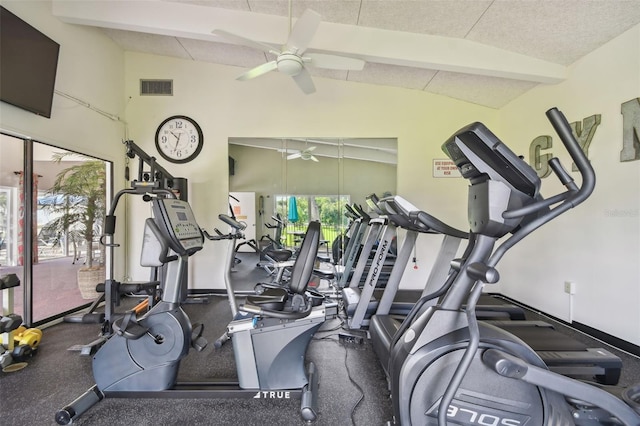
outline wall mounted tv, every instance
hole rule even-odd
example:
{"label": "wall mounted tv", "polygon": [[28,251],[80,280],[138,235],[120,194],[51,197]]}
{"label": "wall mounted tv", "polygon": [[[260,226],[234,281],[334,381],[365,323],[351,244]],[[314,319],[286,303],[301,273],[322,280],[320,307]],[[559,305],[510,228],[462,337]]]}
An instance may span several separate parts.
{"label": "wall mounted tv", "polygon": [[0,100],[50,119],[60,45],[0,5]]}

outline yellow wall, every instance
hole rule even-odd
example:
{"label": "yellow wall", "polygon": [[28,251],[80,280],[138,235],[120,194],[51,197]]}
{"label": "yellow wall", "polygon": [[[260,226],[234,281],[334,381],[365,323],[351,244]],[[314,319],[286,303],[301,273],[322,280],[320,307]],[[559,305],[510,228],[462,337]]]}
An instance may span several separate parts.
{"label": "yellow wall", "polygon": [[[544,112],[555,105],[564,112],[570,122],[579,121],[595,114],[601,114],[601,122],[594,135],[589,151],[589,157],[596,174],[596,187],[591,197],[583,204],[547,225],[514,248],[501,265],[502,280],[499,291],[562,319],[577,321],[640,345],[640,268],[638,261],[640,250],[640,161],[620,162],[620,152],[622,148],[622,124],[621,103],[640,97],[640,26],[637,26],[571,65],[569,80],[555,86],[540,87],[526,93],[501,110],[502,129],[500,135],[504,141],[524,154],[528,154],[528,144],[538,135],[554,136],[551,152],[559,157],[567,169],[572,170],[569,158],[545,117]],[[543,194],[549,196],[561,190],[556,177],[550,176],[543,180]],[[572,296],[564,293],[564,281],[575,281],[578,291]],[[573,172],[572,176],[579,182],[578,174]]]}
{"label": "yellow wall", "polygon": [[[124,52],[110,39],[95,29],[64,24],[51,15],[51,5],[49,1],[1,1],[4,7],[60,44],[59,57],[55,89],[91,104],[95,107],[114,115],[124,117],[125,100],[124,95]],[[53,100],[51,120],[0,101],[0,128],[3,132],[30,137],[34,140],[90,155],[113,162],[114,168],[116,189],[120,189],[124,183],[122,177],[124,173],[124,149],[121,143],[125,134],[125,123],[114,121],[62,96],[55,94]],[[123,270],[124,249],[116,252],[119,260],[116,265],[119,276]],[[118,209],[123,214],[125,209]]]}
{"label": "yellow wall", "polygon": [[[287,76],[272,73],[248,82],[239,82],[234,79],[241,72],[239,68],[131,52],[125,55],[126,71],[125,93],[128,99],[127,114],[131,138],[149,152],[156,152],[153,140],[157,127],[164,118],[176,114],[188,115],[198,121],[204,133],[205,145],[198,158],[185,165],[166,165],[167,170],[176,176],[188,176],[190,184],[190,200],[202,226],[208,229],[218,226],[216,214],[227,211],[228,171],[228,137],[280,137],[287,135],[322,137],[398,137],[397,192],[418,206],[439,217],[455,220],[464,229],[466,220],[466,186],[450,179],[432,179],[431,174],[432,158],[445,158],[439,145],[456,130],[471,121],[480,120],[493,127],[498,125],[498,112],[492,109],[418,91],[316,78],[317,93],[304,96]],[[222,277],[223,245],[212,243],[192,261],[191,288],[222,288]],[[161,78],[174,80],[174,97],[139,97],[139,82],[141,78],[148,79]],[[409,280],[417,286],[424,285],[424,276],[429,272],[432,241],[418,254],[424,257],[423,268],[411,271]],[[140,207],[131,217],[144,217],[146,207]],[[448,201],[454,192],[459,192],[458,202],[453,204]],[[138,252],[139,246],[133,245],[131,257]],[[132,229],[132,235],[140,235],[142,230]]]}

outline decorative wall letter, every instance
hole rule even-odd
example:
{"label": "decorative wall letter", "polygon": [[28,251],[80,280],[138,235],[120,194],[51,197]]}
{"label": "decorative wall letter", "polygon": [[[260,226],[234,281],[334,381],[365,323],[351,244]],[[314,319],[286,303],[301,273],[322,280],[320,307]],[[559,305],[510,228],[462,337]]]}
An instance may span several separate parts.
{"label": "decorative wall letter", "polygon": [[[570,124],[576,138],[586,157],[589,158],[588,153],[588,149],[597,127],[601,121],[601,114],[597,114],[583,119],[582,123],[576,122]],[[573,164],[572,169],[574,171],[578,171],[577,165]]]}
{"label": "decorative wall letter", "polygon": [[640,98],[636,98],[621,104],[621,112],[623,116],[623,147],[620,153],[620,161],[622,162],[640,160]]}
{"label": "decorative wall letter", "polygon": [[547,154],[541,155],[540,152],[544,149],[550,149],[553,143],[551,136],[538,136],[531,142],[529,150],[529,162],[540,178],[548,177],[551,172],[548,162],[552,157],[552,154]]}

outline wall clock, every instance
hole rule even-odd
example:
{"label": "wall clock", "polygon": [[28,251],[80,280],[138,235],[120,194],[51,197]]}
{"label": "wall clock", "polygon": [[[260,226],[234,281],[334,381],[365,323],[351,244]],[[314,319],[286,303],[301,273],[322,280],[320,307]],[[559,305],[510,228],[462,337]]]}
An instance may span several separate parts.
{"label": "wall clock", "polygon": [[163,158],[174,163],[185,163],[194,159],[201,152],[203,145],[203,133],[196,121],[186,116],[179,115],[175,115],[164,120],[158,127],[155,137],[155,141],[156,147]]}

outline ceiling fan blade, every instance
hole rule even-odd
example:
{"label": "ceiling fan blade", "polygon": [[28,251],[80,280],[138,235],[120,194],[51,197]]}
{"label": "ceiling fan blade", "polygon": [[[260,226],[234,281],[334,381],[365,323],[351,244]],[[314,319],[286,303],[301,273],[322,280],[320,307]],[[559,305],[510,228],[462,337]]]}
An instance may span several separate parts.
{"label": "ceiling fan blade", "polygon": [[314,36],[321,21],[321,15],[310,9],[306,9],[293,27],[284,49],[299,55],[305,51]]}
{"label": "ceiling fan blade", "polygon": [[271,61],[266,63],[252,69],[242,74],[236,78],[237,80],[244,81],[255,78],[271,71],[277,69],[277,61]]}
{"label": "ceiling fan blade", "polygon": [[305,58],[310,58],[311,60],[310,64],[315,67],[320,68],[340,70],[351,70],[358,71],[362,70],[366,62],[360,59],[359,59],[334,55],[323,54],[319,53],[310,53],[305,55]]}
{"label": "ceiling fan blade", "polygon": [[311,152],[317,148],[317,146],[312,146],[304,150],[304,152]]}
{"label": "ceiling fan blade", "polygon": [[291,154],[300,152],[301,151],[294,149],[290,148],[282,149],[284,148],[280,148],[276,150],[281,153],[287,153],[287,154],[291,153]]}
{"label": "ceiling fan blade", "polygon": [[269,53],[276,55],[280,54],[280,52],[270,45],[253,40],[219,29],[215,29],[211,33],[233,43],[239,44]]}
{"label": "ceiling fan blade", "polygon": [[311,155],[310,158],[311,160],[315,162],[319,162],[319,161],[315,156]]}
{"label": "ceiling fan blade", "polygon": [[298,153],[291,154],[287,156],[287,160],[290,160],[303,157],[301,152],[296,152]]}
{"label": "ceiling fan blade", "polygon": [[301,90],[306,94],[310,94],[316,92],[315,86],[311,77],[310,73],[303,67],[300,73],[292,77]]}

